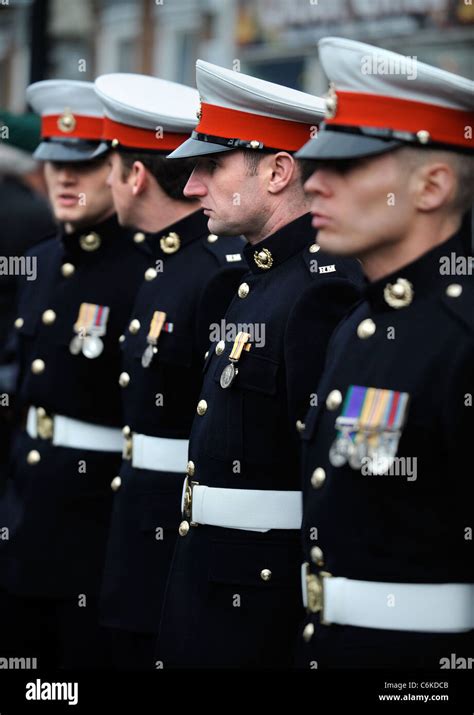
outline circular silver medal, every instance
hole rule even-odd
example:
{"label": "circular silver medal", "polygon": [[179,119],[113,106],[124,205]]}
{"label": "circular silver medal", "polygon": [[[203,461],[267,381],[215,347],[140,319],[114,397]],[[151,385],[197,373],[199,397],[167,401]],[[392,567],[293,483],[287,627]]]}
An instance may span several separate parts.
{"label": "circular silver medal", "polygon": [[329,452],[329,459],[332,465],[336,467],[344,465],[349,459],[353,452],[354,445],[349,432],[345,432],[335,440],[332,445]]}
{"label": "circular silver medal", "polygon": [[220,380],[220,384],[223,389],[228,388],[232,383],[238,373],[238,369],[233,363],[229,363],[224,369],[221,375]]}
{"label": "circular silver medal", "polygon": [[148,368],[150,365],[152,361],[155,349],[154,349],[153,345],[149,344],[142,355],[141,362],[143,368]]}
{"label": "circular silver medal", "polygon": [[82,342],[83,338],[82,338],[78,335],[76,335],[71,341],[69,347],[70,353],[74,355],[78,355],[81,352],[82,348]]}
{"label": "circular silver medal", "polygon": [[83,354],[86,358],[91,359],[97,358],[103,352],[104,346],[103,342],[100,337],[96,336],[87,336],[84,340],[83,344],[82,349]]}

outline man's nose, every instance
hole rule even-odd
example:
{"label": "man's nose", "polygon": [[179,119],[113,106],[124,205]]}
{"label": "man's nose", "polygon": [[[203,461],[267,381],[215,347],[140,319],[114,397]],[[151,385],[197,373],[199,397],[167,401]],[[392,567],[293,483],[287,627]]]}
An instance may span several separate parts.
{"label": "man's nose", "polygon": [[183,192],[185,197],[190,198],[196,197],[197,198],[202,197],[206,195],[207,191],[206,187],[201,178],[199,170],[196,167],[191,174],[184,188]]}
{"label": "man's nose", "polygon": [[327,195],[330,193],[329,172],[323,167],[317,167],[311,176],[306,181],[304,185],[304,191],[309,194],[322,194]]}

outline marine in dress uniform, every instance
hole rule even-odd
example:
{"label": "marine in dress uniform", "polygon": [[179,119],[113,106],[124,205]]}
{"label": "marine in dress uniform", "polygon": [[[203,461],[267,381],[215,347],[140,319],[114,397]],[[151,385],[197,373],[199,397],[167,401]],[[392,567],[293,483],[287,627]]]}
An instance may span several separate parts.
{"label": "marine in dress uniform", "polygon": [[[249,267],[225,316],[225,326],[210,346],[204,367],[204,382],[196,405],[182,505],[182,520],[168,584],[157,649],[163,667],[284,668],[290,662],[301,606],[296,562],[300,556],[301,494],[299,489],[297,433],[307,407],[309,384],[298,360],[308,347],[308,337],[294,330],[293,315],[303,297],[308,297],[314,284],[334,279],[344,290],[351,286],[348,276],[357,276],[357,265],[327,257],[315,243],[299,175],[295,174],[288,190],[268,188],[262,176],[272,177],[280,171],[280,162],[293,164],[292,154],[320,120],[322,103],[318,98],[198,60],[197,84],[201,97],[200,122],[190,138],[171,157],[201,156],[184,192],[199,197],[210,218],[210,230],[220,222],[238,231],[259,223],[266,226],[279,215],[279,225],[270,231],[263,228],[258,241],[247,243],[244,251]],[[226,158],[235,164],[252,159],[252,152],[261,152],[261,174],[226,170]],[[234,215],[229,216],[229,195],[221,191],[226,185],[241,198]],[[329,333],[321,331],[316,341],[319,353],[324,352]],[[332,312],[321,297],[315,310]],[[259,211],[250,222],[248,216],[255,202]]]}
{"label": "marine in dress uniform", "polygon": [[[463,209],[468,209],[473,179],[472,137],[466,129],[473,126],[473,82],[418,62],[416,79],[397,74],[373,75],[360,72],[365,63],[403,67],[405,58],[375,47],[337,37],[320,41],[320,58],[331,85],[325,126],[297,155],[323,162],[305,186],[313,195],[312,209],[320,243],[343,255],[359,255],[368,278],[362,299],[337,329],[329,347],[327,365],[317,390],[320,404],[309,411],[304,432],[303,591],[308,614],[299,634],[298,663],[303,668],[371,667],[440,669],[453,653],[457,662],[472,655],[474,603],[472,536],[472,481],[469,471],[473,420],[474,357],[473,286],[465,237],[460,229]],[[399,249],[384,258],[388,233]],[[445,269],[454,254],[460,270]],[[393,186],[395,206],[386,200]],[[347,195],[355,189],[358,206]]]}
{"label": "marine in dress uniform", "polygon": [[40,119],[33,114],[16,115],[0,111],[0,131],[3,137],[4,126],[8,131],[8,138],[3,138],[0,145],[0,333],[2,340],[0,347],[0,394],[2,398],[0,413],[0,494],[3,487],[3,478],[7,471],[7,462],[15,421],[14,409],[15,389],[17,374],[16,339],[13,324],[15,317],[18,277],[1,266],[12,258],[22,257],[26,250],[56,231],[56,226],[48,203],[38,190],[43,167],[30,156],[40,142]]}
{"label": "marine in dress uniform", "polygon": [[[25,429],[19,434],[12,452],[12,474],[0,506],[0,523],[5,537],[0,542],[0,578],[3,589],[2,632],[7,644],[20,656],[38,656],[38,666],[91,667],[106,665],[102,640],[97,624],[97,600],[112,499],[110,482],[120,465],[123,440],[122,432],[119,336],[124,332],[138,286],[149,263],[148,257],[132,239],[132,233],[121,228],[114,215],[112,197],[105,184],[107,168],[104,164],[107,148],[99,149],[102,132],[102,108],[91,83],[55,80],[32,84],[27,91],[29,103],[42,117],[43,140],[35,156],[46,163],[46,170],[67,173],[65,180],[50,184],[50,195],[57,217],[66,209],[71,221],[62,224],[58,235],[42,242],[28,253],[36,262],[36,280],[22,279],[16,324],[19,339],[21,364],[18,395],[25,412]],[[57,193],[68,193],[64,201],[57,203]],[[101,198],[87,194],[91,184]],[[84,209],[77,191],[84,187]]]}
{"label": "marine in dress uniform", "polygon": [[[206,219],[196,202],[181,195],[190,171],[190,161],[172,162],[165,156],[187,138],[195,124],[199,96],[195,89],[156,78],[125,74],[111,74],[97,78],[95,88],[105,108],[105,138],[112,143],[119,162],[118,176],[112,172],[110,180],[120,220],[125,224],[132,215],[137,229],[134,239],[147,247],[150,260],[122,341],[123,360],[121,378],[126,446],[122,465],[111,485],[115,493],[102,592],[101,621],[111,629],[115,667],[128,669],[151,668],[164,590],[178,530],[183,476],[188,459],[188,439],[201,384],[204,356],[209,344],[210,326],[222,319],[244,269],[242,237],[221,237],[208,232]],[[148,189],[140,206],[130,187],[131,207],[118,198],[124,190],[122,158],[145,162]],[[168,220],[162,218],[166,209]]]}

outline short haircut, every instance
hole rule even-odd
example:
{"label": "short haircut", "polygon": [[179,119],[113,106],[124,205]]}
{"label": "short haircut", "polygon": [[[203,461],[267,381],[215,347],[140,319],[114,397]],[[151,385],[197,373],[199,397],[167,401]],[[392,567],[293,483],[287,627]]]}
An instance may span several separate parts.
{"label": "short haircut", "polygon": [[193,199],[185,197],[183,193],[184,188],[194,167],[195,162],[187,159],[168,160],[165,154],[160,154],[153,152],[144,152],[124,151],[118,150],[122,161],[122,179],[125,180],[129,175],[135,162],[141,162],[152,175],[165,193],[171,198],[175,200],[188,201],[193,201]]}

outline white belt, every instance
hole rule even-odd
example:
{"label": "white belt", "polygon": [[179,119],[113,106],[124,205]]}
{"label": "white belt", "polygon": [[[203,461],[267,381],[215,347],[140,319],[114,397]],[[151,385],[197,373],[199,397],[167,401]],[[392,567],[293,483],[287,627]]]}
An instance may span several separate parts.
{"label": "white belt", "polygon": [[221,527],[263,532],[273,529],[301,529],[302,513],[302,494],[298,491],[251,490],[247,489],[214,488],[193,483],[186,479],[183,490],[182,511],[195,524],[211,525]]}
{"label": "white belt", "polygon": [[187,464],[188,455],[189,441],[184,439],[176,439],[156,437],[134,433],[132,437],[132,463],[133,467],[158,471],[185,473]]}
{"label": "white belt", "polygon": [[41,438],[51,440],[53,445],[57,446],[105,452],[121,452],[123,445],[123,435],[119,428],[108,427],[85,422],[60,415],[49,416],[40,408],[30,407],[28,411],[26,430],[30,437],[34,439]]}
{"label": "white belt", "polygon": [[451,583],[445,584],[426,584],[379,582],[364,581],[332,576],[323,572],[320,577],[308,573],[308,566],[305,562],[302,569],[303,603],[309,612],[321,612],[321,622],[325,624],[336,624],[378,629],[391,630],[443,633],[467,631],[474,628],[474,584]]}

